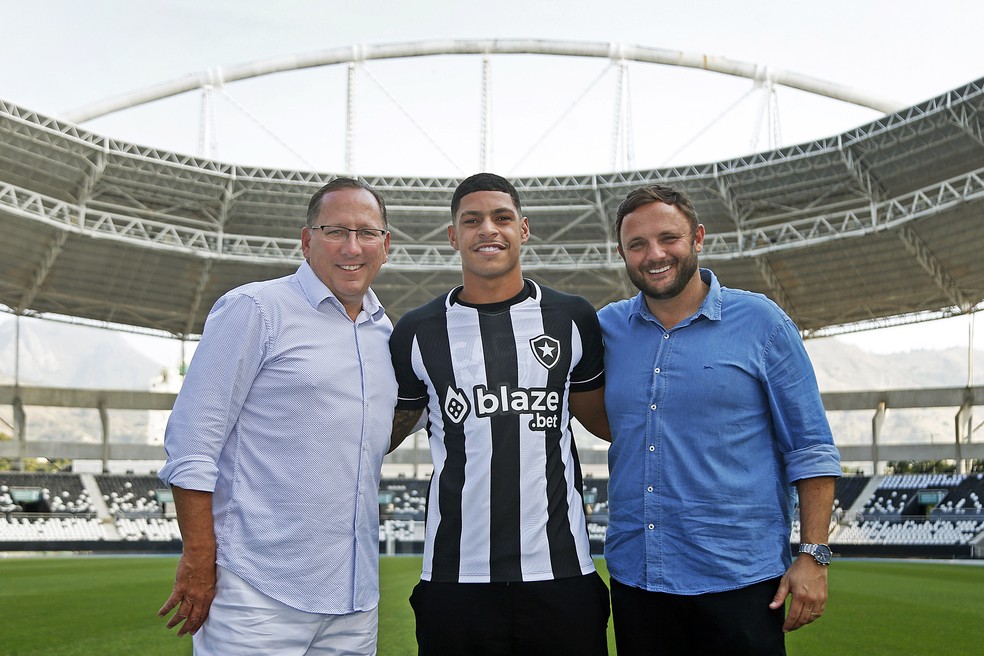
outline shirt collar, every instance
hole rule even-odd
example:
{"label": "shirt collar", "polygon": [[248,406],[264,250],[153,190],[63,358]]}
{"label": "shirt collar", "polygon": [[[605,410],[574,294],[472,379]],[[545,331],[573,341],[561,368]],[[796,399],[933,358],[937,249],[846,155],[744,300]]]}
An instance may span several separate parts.
{"label": "shirt collar", "polygon": [[[701,315],[712,321],[721,320],[722,304],[721,284],[711,269],[700,268],[699,271],[702,281],[710,287],[708,292],[699,309],[691,319]],[[627,319],[631,320],[635,315],[648,320],[658,322],[650,311],[646,303],[644,294],[641,292],[632,299]],[[691,322],[686,321],[680,325]]]}
{"label": "shirt collar", "polygon": [[[336,308],[345,313],[345,308],[328,287],[320,280],[307,261],[303,261],[298,269],[296,277],[305,296],[312,308],[317,309],[327,300]],[[363,312],[373,321],[379,320],[386,312],[371,288],[364,294],[363,303]]]}
{"label": "shirt collar", "polygon": [[541,291],[539,285],[531,279],[524,279],[524,285],[522,290],[515,296],[507,300],[494,303],[484,304],[473,304],[462,301],[458,298],[463,288],[462,284],[451,290],[445,298],[445,306],[449,309],[456,304],[463,306],[482,310],[488,312],[496,312],[507,308],[517,304],[529,298],[538,299],[541,295]]}

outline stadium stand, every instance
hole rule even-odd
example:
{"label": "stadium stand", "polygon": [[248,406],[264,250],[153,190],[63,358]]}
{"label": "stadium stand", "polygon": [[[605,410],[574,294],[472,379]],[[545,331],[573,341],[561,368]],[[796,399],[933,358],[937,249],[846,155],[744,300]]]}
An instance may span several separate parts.
{"label": "stadium stand", "polygon": [[110,513],[115,516],[123,515],[128,516],[135,513],[139,514],[160,515],[164,510],[162,504],[156,499],[156,491],[164,486],[156,477],[148,476],[120,475],[111,475],[105,474],[96,476],[96,480],[103,493],[103,497]]}
{"label": "stadium stand", "polygon": [[66,473],[34,473],[0,472],[0,510],[4,515],[4,521],[0,523],[0,542],[27,543],[61,543],[79,541],[97,541],[109,539],[111,535],[96,514],[88,493],[78,475]]}
{"label": "stadium stand", "polygon": [[162,483],[154,476],[120,475],[103,474],[95,477],[100,489],[109,514],[115,518],[115,524],[121,540],[129,542],[158,542],[171,543],[180,542],[180,534],[176,517],[168,515],[165,505],[158,497],[157,491],[162,488]]}
{"label": "stadium stand", "polygon": [[[0,511],[9,512],[16,510],[27,512],[88,513],[94,512],[89,497],[78,475],[67,473],[38,473],[0,472]],[[13,498],[18,490],[40,490],[40,497],[35,501],[20,503]]]}
{"label": "stadium stand", "polygon": [[834,511],[835,515],[843,516],[849,508],[853,506],[870,481],[870,476],[858,475],[856,476],[843,476],[836,481],[835,490]]}
{"label": "stadium stand", "polygon": [[40,543],[85,542],[107,540],[111,538],[103,522],[94,517],[40,517],[36,518],[7,516],[5,523],[0,523],[0,545],[5,542]]}
{"label": "stadium stand", "polygon": [[873,520],[859,522],[855,520],[845,527],[841,528],[832,544],[841,545],[968,545],[984,530],[984,520],[958,520],[960,521],[910,519],[900,522]]}
{"label": "stadium stand", "polygon": [[381,520],[393,519],[407,521],[423,521],[425,516],[426,499],[429,481],[420,479],[402,478],[381,480],[379,495],[379,510]]}
{"label": "stadium stand", "polygon": [[920,506],[935,505],[939,500],[928,505],[919,493],[921,491],[937,491],[950,495],[963,481],[965,476],[950,474],[915,474],[911,475],[892,475],[884,477],[872,498],[866,502],[863,512],[866,517],[918,515]]}
{"label": "stadium stand", "polygon": [[[423,550],[424,532],[423,522],[425,518],[428,480],[405,478],[381,479],[379,495],[380,529],[380,548],[383,553],[419,553]],[[587,476],[583,481],[582,491],[587,519],[587,525],[592,553],[597,554],[603,553],[608,520],[607,479],[595,479]]]}
{"label": "stadium stand", "polygon": [[587,529],[592,554],[598,555],[604,553],[604,545],[609,519],[607,489],[607,479],[598,479],[587,477],[583,480],[582,489]]}
{"label": "stadium stand", "polygon": [[[180,549],[180,532],[157,477],[150,475],[0,472],[0,551],[143,551],[177,553]],[[830,544],[839,555],[863,555],[968,558],[984,545],[984,473],[965,476],[949,474],[895,475],[872,479],[867,476],[845,476],[836,481]],[[380,552],[390,554],[422,553],[428,479],[400,478],[382,479],[379,492],[380,530]],[[602,554],[608,523],[607,479],[587,476],[582,489],[592,553]],[[791,545],[799,543],[799,523],[794,518]],[[16,498],[36,498],[35,502],[18,502]]]}
{"label": "stadium stand", "polygon": [[139,517],[135,518],[121,517],[116,520],[116,525],[122,540],[130,541],[140,541],[169,542],[180,541],[181,538],[176,518],[150,517]]}
{"label": "stadium stand", "polygon": [[381,552],[391,555],[401,553],[422,553],[424,538],[424,521],[429,480],[400,477],[391,479],[382,479],[380,484],[379,499],[380,524],[379,539]]}
{"label": "stadium stand", "polygon": [[984,474],[979,473],[965,477],[931,512],[935,515],[962,515],[971,514],[984,516],[984,507],[981,499],[984,494]]}
{"label": "stadium stand", "polygon": [[984,491],[984,475],[930,474],[885,475],[877,484],[877,488],[862,504],[858,511],[832,533],[831,544],[837,552],[859,555],[965,557],[973,552],[973,547],[984,540],[984,511],[981,506],[980,496]]}
{"label": "stadium stand", "polygon": [[[176,520],[164,516],[164,509],[155,498],[155,489],[161,486],[154,476],[98,476],[70,473],[38,473],[0,472],[0,508],[6,521],[0,523],[0,549],[55,550],[99,550],[128,541],[159,542],[171,551],[180,545]],[[14,497],[17,491],[36,491],[37,501],[19,504]]]}
{"label": "stadium stand", "polygon": [[[848,509],[855,503],[870,481],[870,477],[860,475],[856,476],[845,476],[835,480],[835,497],[833,503],[831,521],[831,534],[835,532],[837,525],[846,514]],[[790,540],[791,544],[798,544],[800,540],[800,522],[798,518],[798,500],[794,515]]]}

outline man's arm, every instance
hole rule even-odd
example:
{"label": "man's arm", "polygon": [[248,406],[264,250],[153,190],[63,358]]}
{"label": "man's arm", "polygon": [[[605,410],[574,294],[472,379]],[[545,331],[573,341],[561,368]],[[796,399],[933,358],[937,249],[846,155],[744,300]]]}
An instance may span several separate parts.
{"label": "man's arm", "polygon": [[598,437],[609,442],[612,440],[604,401],[604,386],[594,390],[569,394],[569,403],[571,412],[574,416],[585,428]]}
{"label": "man's arm", "polygon": [[[799,554],[781,581],[770,608],[776,609],[782,606],[787,596],[791,595],[792,599],[783,630],[787,632],[795,630],[819,618],[823,614],[828,593],[827,576],[828,568],[817,563],[813,557],[807,554]],[[825,544],[829,538],[829,528],[834,497],[835,477],[817,477],[797,481],[799,500],[802,543]]]}
{"label": "man's arm", "polygon": [[215,595],[216,573],[216,550],[212,509],[212,493],[171,486],[172,490],[183,547],[177,569],[172,593],[159,612],[159,617],[164,617],[177,606],[177,611],[167,624],[167,628],[171,629],[184,622],[178,629],[178,635],[195,634],[205,621]]}
{"label": "man's arm", "polygon": [[423,409],[413,409],[411,410],[396,410],[394,413],[390,447],[387,453],[391,452],[397,448],[405,439],[409,435],[419,429],[417,425],[423,413]]}

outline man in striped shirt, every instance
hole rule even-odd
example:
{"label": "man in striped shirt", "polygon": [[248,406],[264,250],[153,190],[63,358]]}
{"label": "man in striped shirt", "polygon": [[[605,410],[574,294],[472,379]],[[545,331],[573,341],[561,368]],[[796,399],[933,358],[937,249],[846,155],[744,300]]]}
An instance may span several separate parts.
{"label": "man in striped shirt", "polygon": [[560,293],[522,277],[520,250],[531,232],[514,186],[499,176],[482,172],[463,181],[453,194],[448,240],[461,256],[463,285],[404,316],[395,327],[390,344],[399,387],[392,448],[396,448],[425,409],[434,470],[429,490],[423,572],[410,600],[415,612],[419,654],[541,654],[592,655],[607,653],[608,590],[596,572],[590,553],[581,494],[581,475],[570,422],[572,415],[594,434],[609,437],[604,407],[604,377],[601,332],[591,305],[583,298]]}
{"label": "man in striped shirt", "polygon": [[312,195],[300,240],[305,260],[291,276],[246,284],[226,293],[215,303],[168,423],[164,442],[168,459],[159,476],[173,491],[183,546],[171,595],[159,612],[162,617],[176,609],[166,624],[180,635],[193,634],[195,656],[258,654],[297,655],[376,654],[378,614],[378,489],[397,390],[388,347],[392,326],[370,285],[387,258],[390,243],[384,200],[369,184],[351,178],[335,178]]}

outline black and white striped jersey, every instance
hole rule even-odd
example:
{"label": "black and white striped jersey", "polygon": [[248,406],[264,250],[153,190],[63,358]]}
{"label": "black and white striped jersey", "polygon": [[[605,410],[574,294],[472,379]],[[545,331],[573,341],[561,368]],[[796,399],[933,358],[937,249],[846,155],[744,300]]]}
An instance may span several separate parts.
{"label": "black and white striped jersey", "polygon": [[423,579],[438,582],[503,582],[549,580],[593,572],[581,495],[581,473],[571,428],[568,393],[595,390],[604,384],[602,339],[595,312],[585,299],[542,287],[527,279],[523,293],[508,301],[475,307],[456,300],[460,288],[404,315],[395,328],[390,343],[399,386],[398,410],[426,408],[434,471],[428,495]]}

